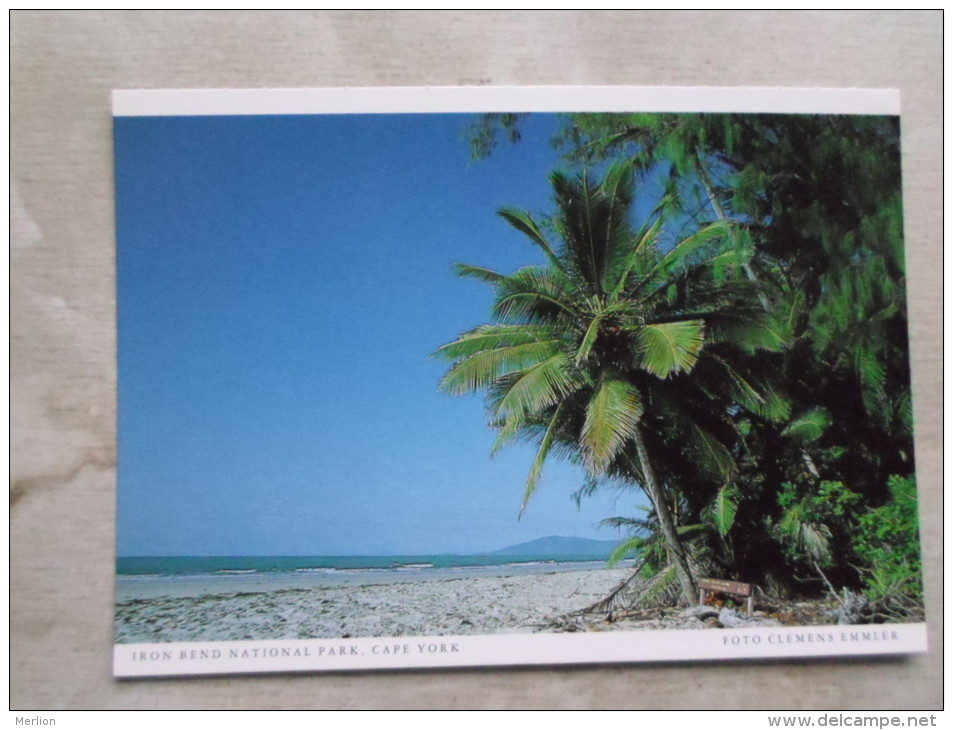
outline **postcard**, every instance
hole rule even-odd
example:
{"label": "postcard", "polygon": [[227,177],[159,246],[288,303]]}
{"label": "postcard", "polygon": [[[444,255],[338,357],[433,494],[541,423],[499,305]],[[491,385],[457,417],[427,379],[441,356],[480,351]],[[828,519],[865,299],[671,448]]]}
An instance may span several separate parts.
{"label": "postcard", "polygon": [[116,91],[113,97],[116,166],[119,442],[114,672],[119,677],[891,654],[926,650],[907,332],[898,92],[887,90],[564,87]]}

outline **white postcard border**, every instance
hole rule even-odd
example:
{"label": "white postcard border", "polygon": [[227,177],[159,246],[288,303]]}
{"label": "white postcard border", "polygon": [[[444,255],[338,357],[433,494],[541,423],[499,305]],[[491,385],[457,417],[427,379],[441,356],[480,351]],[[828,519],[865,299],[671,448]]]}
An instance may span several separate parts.
{"label": "white postcard border", "polygon": [[748,629],[649,630],[548,634],[521,634],[242,641],[118,644],[114,648],[114,674],[118,677],[140,677],[295,672],[352,671],[375,669],[393,669],[669,662],[674,661],[804,658],[906,654],[927,651],[927,624],[872,624],[854,625],[760,627]]}
{"label": "white postcard border", "polygon": [[576,87],[531,86],[462,86],[458,87],[380,87],[257,89],[169,89],[112,91],[113,116],[170,116],[431,113],[528,112],[694,112],[859,114],[899,115],[900,95],[897,89],[746,87],[599,86]]}

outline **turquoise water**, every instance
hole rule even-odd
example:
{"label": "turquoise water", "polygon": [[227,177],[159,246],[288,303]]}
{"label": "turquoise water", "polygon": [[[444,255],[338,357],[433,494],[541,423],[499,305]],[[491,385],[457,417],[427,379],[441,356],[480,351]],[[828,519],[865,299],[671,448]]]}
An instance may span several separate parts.
{"label": "turquoise water", "polygon": [[122,557],[117,559],[116,601],[123,601],[164,597],[195,597],[204,595],[303,589],[353,585],[430,581],[599,569],[606,568],[605,556],[555,555],[494,555],[345,556],[209,557]]}
{"label": "turquoise water", "polygon": [[164,577],[288,573],[313,573],[401,571],[421,572],[459,568],[518,566],[540,566],[571,563],[587,563],[604,561],[607,556],[602,554],[586,555],[529,555],[484,554],[478,555],[350,556],[258,556],[236,557],[123,557],[117,558],[117,575],[121,577],[142,576]]}

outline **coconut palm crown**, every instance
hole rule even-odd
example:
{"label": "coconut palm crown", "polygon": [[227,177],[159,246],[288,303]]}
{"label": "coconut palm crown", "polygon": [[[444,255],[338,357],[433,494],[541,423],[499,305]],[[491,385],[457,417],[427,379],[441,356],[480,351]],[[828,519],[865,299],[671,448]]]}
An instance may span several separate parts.
{"label": "coconut palm crown", "polygon": [[507,276],[478,266],[458,265],[458,273],[488,282],[497,290],[490,323],[478,326],[437,351],[452,363],[440,386],[450,394],[485,392],[491,424],[499,431],[494,450],[516,439],[532,439],[539,447],[528,477],[521,513],[537,486],[547,457],[560,454],[579,460],[593,480],[614,476],[642,487],[651,501],[670,554],[677,567],[683,600],[692,601],[697,594],[689,560],[679,540],[672,510],[678,467],[668,471],[652,454],[676,452],[713,477],[714,492],[732,482],[734,420],[739,409],[774,421],[788,416],[786,403],[757,372],[755,352],[784,347],[783,330],[759,304],[754,285],[737,274],[752,252],[738,248],[724,220],[702,227],[690,236],[663,248],[663,217],[657,213],[638,229],[632,225],[634,183],[631,163],[613,165],[600,184],[587,173],[574,177],[558,172],[551,176],[557,212],[546,229],[527,212],[505,208],[499,214],[544,252],[548,264],[524,267]]}

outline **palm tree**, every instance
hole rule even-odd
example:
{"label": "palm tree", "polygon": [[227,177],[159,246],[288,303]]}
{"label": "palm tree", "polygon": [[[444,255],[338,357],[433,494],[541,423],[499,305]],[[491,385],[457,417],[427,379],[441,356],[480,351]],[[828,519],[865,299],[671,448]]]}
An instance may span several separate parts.
{"label": "palm tree", "polygon": [[660,249],[661,217],[657,215],[636,231],[630,223],[633,201],[633,179],[631,163],[613,165],[599,185],[586,172],[574,179],[557,172],[551,176],[558,211],[551,223],[559,243],[554,246],[541,226],[528,212],[504,208],[501,215],[543,251],[549,263],[504,275],[482,267],[458,265],[458,273],[486,281],[497,289],[492,322],[472,329],[437,351],[452,363],[440,387],[450,394],[485,392],[492,425],[500,432],[494,450],[516,438],[530,438],[539,446],[528,477],[522,510],[537,487],[545,460],[554,453],[576,458],[594,480],[612,476],[643,487],[651,503],[670,555],[677,568],[683,599],[691,603],[697,594],[690,560],[680,541],[673,512],[676,468],[666,468],[676,452],[718,477],[718,487],[732,480],[733,462],[730,447],[734,410],[743,407],[772,417],[784,404],[758,379],[743,357],[733,362],[732,355],[779,348],[784,343],[776,328],[764,327],[767,314],[758,304],[751,282],[736,274],[746,262],[745,252],[728,244],[728,224],[723,221],[702,228],[665,251]]}

